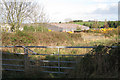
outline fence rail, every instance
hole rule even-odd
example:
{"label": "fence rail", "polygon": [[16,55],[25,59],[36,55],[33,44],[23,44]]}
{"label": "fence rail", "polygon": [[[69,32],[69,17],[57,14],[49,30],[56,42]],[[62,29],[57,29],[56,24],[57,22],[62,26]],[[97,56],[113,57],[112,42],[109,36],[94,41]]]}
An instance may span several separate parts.
{"label": "fence rail", "polygon": [[[0,46],[2,48],[96,48],[98,46]],[[106,46],[104,47],[112,48],[116,48],[118,46]]]}
{"label": "fence rail", "polygon": [[[0,60],[7,61],[24,61],[24,65],[20,65],[10,64],[2,64],[2,66],[11,66],[24,67],[24,70],[10,69],[4,69],[2,70],[15,71],[25,71],[26,72],[27,67],[32,66],[30,67],[34,67],[34,65],[28,65],[28,61],[32,61],[34,60],[29,60],[28,57],[28,55],[51,55],[58,56],[58,60],[57,61],[43,60],[38,60],[41,62],[54,63],[58,63],[58,65],[56,66],[41,66],[39,67],[46,68],[57,68],[58,70],[58,72],[52,71],[44,71],[42,72],[51,73],[61,73],[59,74],[63,73],[61,74],[66,74],[66,72],[61,72],[61,69],[74,69],[74,67],[63,67],[59,65],[62,63],[77,63],[77,61],[60,61],[60,56],[86,56],[84,55],[71,55],[65,54],[67,55],[63,54],[58,54],[60,53],[60,49],[63,48],[95,48],[98,46],[0,46],[0,48],[23,48],[24,49],[24,53],[4,53],[7,54],[15,54],[24,55],[24,59],[0,59]],[[37,53],[30,49],[28,48],[57,48],[58,49],[58,53],[56,54],[43,54]],[[104,47],[111,48],[115,48],[118,46],[106,46]],[[28,51],[32,52],[34,54],[29,54]]]}

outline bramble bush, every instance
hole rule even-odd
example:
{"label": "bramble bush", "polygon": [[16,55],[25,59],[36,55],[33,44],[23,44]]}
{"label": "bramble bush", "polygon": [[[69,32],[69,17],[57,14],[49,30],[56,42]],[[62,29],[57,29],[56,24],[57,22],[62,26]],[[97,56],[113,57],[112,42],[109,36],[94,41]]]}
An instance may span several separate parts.
{"label": "bramble bush", "polygon": [[98,45],[95,49],[94,47],[93,50],[92,50],[81,59],[80,59],[78,64],[76,66],[75,71],[74,69],[72,73],[71,71],[68,77],[75,78],[116,78],[120,77],[118,75],[118,67],[119,69],[118,60],[118,56],[120,56],[119,51],[120,53],[120,41],[119,43],[115,43],[110,46],[117,46],[117,48],[109,48],[102,45]]}

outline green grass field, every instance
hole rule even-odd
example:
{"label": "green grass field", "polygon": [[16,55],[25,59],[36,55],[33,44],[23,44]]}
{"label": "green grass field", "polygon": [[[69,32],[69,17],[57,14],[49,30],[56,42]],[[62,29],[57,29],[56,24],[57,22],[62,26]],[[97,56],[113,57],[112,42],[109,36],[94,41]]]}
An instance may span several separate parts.
{"label": "green grass field", "polygon": [[[89,24],[94,24],[94,22],[75,22],[75,24],[83,25],[85,24],[89,26],[91,25]],[[99,25],[102,26],[104,25],[104,22],[98,22]]]}

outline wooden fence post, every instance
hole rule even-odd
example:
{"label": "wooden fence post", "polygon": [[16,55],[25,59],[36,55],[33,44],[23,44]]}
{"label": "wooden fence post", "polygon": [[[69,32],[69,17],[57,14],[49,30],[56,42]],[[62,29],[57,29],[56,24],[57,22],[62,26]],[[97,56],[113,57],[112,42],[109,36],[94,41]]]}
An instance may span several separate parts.
{"label": "wooden fence post", "polygon": [[24,67],[25,75],[26,77],[28,72],[29,66],[28,61],[29,63],[28,58],[28,50],[24,48],[24,54],[25,52],[24,59]]}

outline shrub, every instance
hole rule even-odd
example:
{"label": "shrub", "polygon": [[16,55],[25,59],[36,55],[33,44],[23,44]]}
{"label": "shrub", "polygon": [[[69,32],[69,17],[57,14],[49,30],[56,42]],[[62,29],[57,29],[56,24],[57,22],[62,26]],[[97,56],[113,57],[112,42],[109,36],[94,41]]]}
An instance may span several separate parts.
{"label": "shrub", "polygon": [[28,27],[30,26],[24,26],[24,31],[35,32],[48,32],[48,29],[42,26],[37,26],[39,27],[33,26]]}
{"label": "shrub", "polygon": [[33,26],[27,27],[29,26],[24,26],[24,31],[35,31],[35,30]]}
{"label": "shrub", "polygon": [[115,35],[119,35],[120,31],[120,28],[102,28],[100,29],[90,29],[89,32],[100,33],[101,33],[106,37],[110,37]]}
{"label": "shrub", "polygon": [[118,70],[119,66],[118,65],[118,59],[120,48],[120,43],[117,44],[115,43],[111,46],[119,46],[116,48],[108,48],[102,45],[100,45],[95,48],[92,49],[94,50],[92,50],[81,59],[79,59],[79,64],[78,62],[74,71],[69,74],[69,77],[80,78],[118,78]]}
{"label": "shrub", "polygon": [[6,33],[3,33],[3,38],[2,36],[3,44],[4,45],[26,45],[30,43],[34,43],[36,40],[34,36],[32,35],[31,34],[31,33],[26,32],[22,31],[18,31],[15,33],[8,33],[10,34]]}

